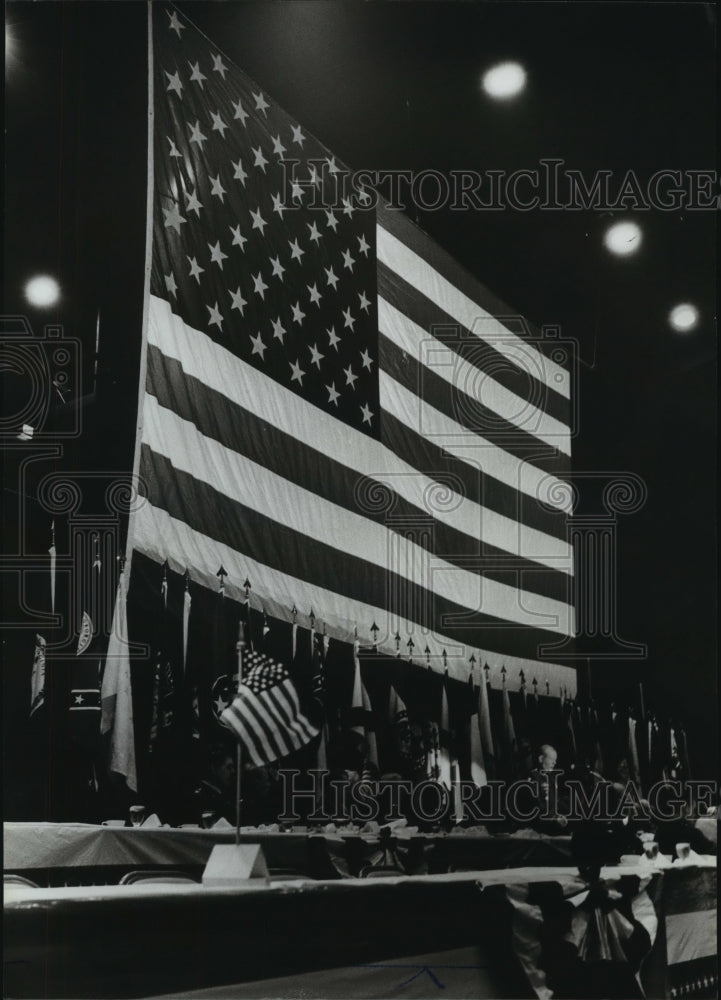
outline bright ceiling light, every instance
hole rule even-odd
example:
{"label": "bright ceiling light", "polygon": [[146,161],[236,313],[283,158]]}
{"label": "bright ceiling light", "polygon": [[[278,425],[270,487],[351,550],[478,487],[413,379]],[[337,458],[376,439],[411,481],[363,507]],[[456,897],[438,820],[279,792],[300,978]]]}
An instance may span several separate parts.
{"label": "bright ceiling light", "polygon": [[642,240],[642,234],[639,226],[635,222],[624,221],[615,223],[608,228],[604,235],[604,244],[611,253],[618,256],[628,256],[635,253],[640,247]]}
{"label": "bright ceiling light", "polygon": [[693,305],[689,303],[683,303],[674,307],[669,314],[669,323],[673,329],[679,332],[686,332],[692,330],[697,326],[699,319],[699,313],[697,308]]}
{"label": "bright ceiling light", "polygon": [[50,307],[58,302],[60,295],[60,289],[58,283],[53,277],[46,275],[39,275],[30,279],[25,286],[25,295],[29,303],[35,307],[44,308]]}
{"label": "bright ceiling light", "polygon": [[495,65],[485,72],[482,79],[482,86],[487,95],[495,99],[504,100],[517,96],[525,87],[526,79],[526,73],[523,67],[518,63],[509,61]]}

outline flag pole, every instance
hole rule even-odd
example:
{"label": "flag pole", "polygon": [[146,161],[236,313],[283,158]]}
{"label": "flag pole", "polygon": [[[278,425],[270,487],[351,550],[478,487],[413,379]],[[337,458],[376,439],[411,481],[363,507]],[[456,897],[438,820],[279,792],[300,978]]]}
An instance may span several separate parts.
{"label": "flag pole", "polygon": [[[139,476],[146,376],[147,368],[148,328],[150,301],[150,288],[152,265],[154,184],[154,73],[152,0],[147,1],[147,55],[148,77],[147,91],[148,96],[147,135],[147,178],[145,256],[140,355],[138,381],[138,393],[136,427],[131,486],[131,494],[139,482]],[[131,575],[135,519],[138,505],[130,502],[127,527],[125,559],[127,587],[129,591]]]}
{"label": "flag pole", "polygon": [[[241,813],[241,782],[242,752],[240,739],[237,743],[236,770],[236,846],[240,845]],[[238,669],[237,673],[239,690],[242,680],[242,669],[243,651],[246,644],[244,623],[241,618],[239,625],[239,629],[238,640],[236,646],[238,661]]]}
{"label": "flag pole", "polygon": [[639,695],[640,713],[640,717],[641,721],[645,721],[646,716],[645,712],[643,682],[639,682]]}

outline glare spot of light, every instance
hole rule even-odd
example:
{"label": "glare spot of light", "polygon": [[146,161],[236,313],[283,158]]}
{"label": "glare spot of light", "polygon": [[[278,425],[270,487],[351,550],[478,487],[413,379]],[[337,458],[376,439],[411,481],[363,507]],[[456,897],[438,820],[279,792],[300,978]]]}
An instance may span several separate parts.
{"label": "glare spot of light", "polygon": [[482,79],[482,88],[489,97],[499,100],[505,100],[515,97],[524,90],[526,83],[526,71],[519,63],[508,61],[493,66],[484,73]]}
{"label": "glare spot of light", "polygon": [[46,275],[39,275],[32,278],[26,283],[24,291],[27,301],[32,305],[39,308],[46,308],[54,305],[59,301],[60,295],[60,289],[58,283],[53,277]]}
{"label": "glare spot of light", "polygon": [[681,303],[676,306],[670,311],[668,319],[670,325],[676,332],[688,332],[694,329],[698,325],[699,319],[699,313],[697,308],[693,305],[689,303]]}
{"label": "glare spot of light", "polygon": [[628,256],[637,252],[642,242],[642,233],[640,228],[636,223],[627,221],[613,223],[606,231],[603,239],[605,247],[616,256]]}

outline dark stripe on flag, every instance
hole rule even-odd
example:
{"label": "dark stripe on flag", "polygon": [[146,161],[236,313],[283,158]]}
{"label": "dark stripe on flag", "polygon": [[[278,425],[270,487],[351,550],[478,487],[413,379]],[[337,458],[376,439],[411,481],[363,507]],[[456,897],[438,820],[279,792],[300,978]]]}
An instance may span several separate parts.
{"label": "dark stripe on flag", "polygon": [[[431,299],[413,287],[384,263],[378,261],[378,292],[380,297],[400,311],[430,336],[436,338],[476,368],[487,373],[496,381],[509,390],[564,424],[569,420],[569,405],[567,399],[535,378],[532,371],[516,367],[490,343],[481,339],[434,303]],[[456,341],[454,331],[459,335]]]}
{"label": "dark stripe on flag", "polygon": [[513,656],[537,659],[539,645],[561,641],[561,633],[541,629],[473,611],[430,592],[383,567],[338,551],[320,540],[299,533],[223,495],[208,485],[173,467],[167,459],[142,445],[140,475],[147,488],[149,501],[192,528],[271,568],[358,601],[378,607],[387,607],[391,613],[406,615],[408,607],[432,609],[430,615],[413,616],[419,625],[425,625],[459,641]]}

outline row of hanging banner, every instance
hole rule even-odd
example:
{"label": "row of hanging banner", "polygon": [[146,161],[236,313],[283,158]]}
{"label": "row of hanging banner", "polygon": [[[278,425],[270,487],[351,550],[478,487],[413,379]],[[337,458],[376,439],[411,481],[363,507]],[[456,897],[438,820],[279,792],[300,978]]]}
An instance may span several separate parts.
{"label": "row of hanging banner", "polygon": [[[469,655],[466,683],[431,670],[419,641],[396,635],[397,656],[380,655],[374,645],[373,623],[368,623],[366,641],[344,642],[326,635],[321,619],[309,611],[307,627],[269,617],[254,602],[250,580],[245,604],[226,598],[221,566],[217,593],[195,585],[140,555],[135,555],[129,599],[122,573],[105,664],[93,651],[93,623],[83,614],[76,660],[71,669],[69,716],[89,747],[102,737],[108,769],[121,774],[131,790],[195,783],[203,774],[211,750],[240,737],[248,764],[261,765],[287,756],[290,767],[362,770],[368,775],[396,774],[413,779],[433,778],[450,787],[457,776],[482,786],[490,779],[513,780],[526,775],[536,764],[539,746],[551,743],[558,751],[561,768],[587,767],[608,778],[634,780],[643,788],[658,779],[690,776],[685,731],[647,712],[581,701],[523,674],[514,677],[503,668],[492,678],[486,664]],[[33,673],[32,712],[42,703],[39,663],[44,657],[39,638]],[[238,698],[239,637],[243,640],[242,688]],[[268,703],[267,692],[283,695],[283,702]],[[241,722],[227,725],[235,704]],[[254,728],[245,723],[260,712]]]}

